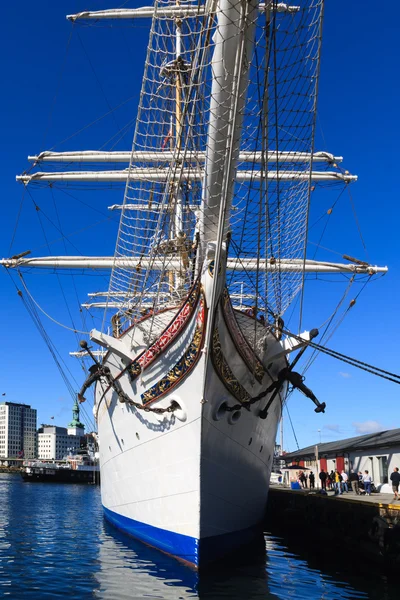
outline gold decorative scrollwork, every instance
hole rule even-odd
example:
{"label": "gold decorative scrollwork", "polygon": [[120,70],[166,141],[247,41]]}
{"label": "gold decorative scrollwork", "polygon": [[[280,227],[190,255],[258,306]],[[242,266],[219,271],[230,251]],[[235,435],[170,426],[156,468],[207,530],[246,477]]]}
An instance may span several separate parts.
{"label": "gold decorative scrollwork", "polygon": [[220,337],[218,328],[215,327],[212,340],[212,348],[211,357],[214,368],[222,382],[230,393],[240,402],[246,402],[250,400],[251,396],[235,377],[228,364],[222,352]]}
{"label": "gold decorative scrollwork", "polygon": [[265,372],[265,370],[260,360],[250,346],[247,340],[243,334],[237,322],[234,314],[230,297],[227,289],[224,288],[221,298],[221,305],[223,317],[232,340],[239,354],[249,369],[254,375],[258,382],[261,383]]}
{"label": "gold decorative scrollwork", "polygon": [[199,311],[195,332],[192,340],[187,350],[172,369],[158,382],[145,392],[141,396],[142,401],[145,405],[158,399],[178,384],[192,369],[198,360],[203,340],[204,328],[204,300],[201,298],[201,305]]}

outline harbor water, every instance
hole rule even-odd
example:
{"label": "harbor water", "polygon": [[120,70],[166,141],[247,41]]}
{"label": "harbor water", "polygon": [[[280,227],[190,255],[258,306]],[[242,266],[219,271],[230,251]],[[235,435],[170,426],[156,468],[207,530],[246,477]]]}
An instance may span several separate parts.
{"label": "harbor water", "polygon": [[349,557],[339,538],[335,547],[311,549],[306,543],[312,534],[305,523],[299,523],[298,532],[291,540],[265,532],[265,548],[255,556],[242,555],[200,575],[169,557],[121,534],[106,523],[103,519],[99,487],[92,485],[72,485],[37,483],[24,483],[18,474],[0,473],[0,598],[51,599],[66,596],[69,600],[93,598],[114,600],[152,598],[175,599],[198,598],[218,600],[254,599],[258,600],[281,599],[358,599],[391,600],[398,597],[398,586],[376,569],[367,567],[353,552]]}

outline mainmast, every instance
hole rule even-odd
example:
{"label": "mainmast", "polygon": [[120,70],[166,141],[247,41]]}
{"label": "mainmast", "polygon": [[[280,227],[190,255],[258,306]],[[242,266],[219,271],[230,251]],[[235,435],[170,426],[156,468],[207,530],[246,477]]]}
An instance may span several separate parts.
{"label": "mainmast", "polygon": [[[175,154],[176,160],[180,160],[182,148],[183,127],[182,112],[182,74],[181,69],[183,64],[182,53],[182,43],[181,32],[182,22],[180,17],[176,17],[175,22],[176,51],[175,58]],[[171,184],[175,189],[175,195],[174,228],[170,230],[170,235],[174,237],[175,248],[178,256],[180,255],[182,263],[186,252],[185,243],[185,235],[183,230],[182,195],[182,186],[181,182]],[[170,287],[173,280],[176,289],[180,295],[184,289],[184,278],[179,271],[173,278],[170,272]],[[179,7],[179,0],[175,3]],[[170,292],[174,291],[171,288]]]}
{"label": "mainmast", "polygon": [[[205,258],[208,242],[217,242],[217,255],[226,232],[226,221],[229,216],[237,167],[243,118],[243,109],[246,99],[249,71],[249,64],[254,43],[254,31],[258,13],[258,0],[251,0],[245,3],[240,0],[222,0],[218,3],[217,26],[214,36],[214,52],[211,66],[213,74],[210,104],[210,112],[207,141],[205,172],[203,182],[203,192],[200,229],[201,259]],[[222,239],[217,240],[222,222]]]}
{"label": "mainmast", "polygon": [[[34,268],[111,269],[110,285],[104,308],[128,308],[136,317],[147,303],[152,303],[155,310],[176,304],[184,297],[197,274],[213,259],[239,276],[230,276],[228,285],[231,296],[244,291],[249,298],[259,295],[264,311],[274,303],[274,294],[286,297],[275,302],[274,311],[282,314],[299,290],[298,283],[306,273],[374,273],[387,271],[385,267],[356,263],[332,263],[304,260],[304,234],[309,186],[316,184],[349,184],[358,178],[337,167],[343,158],[326,152],[314,152],[309,140],[311,128],[310,105],[314,106],[319,5],[301,8],[273,2],[260,3],[256,0],[208,0],[203,4],[174,1],[156,1],[154,7],[88,12],[69,16],[70,20],[132,19],[153,17],[132,151],[71,150],[64,152],[44,151],[28,158],[36,164],[71,163],[64,171],[44,168],[20,175],[17,179],[25,185],[79,182],[120,182],[125,185],[124,201],[109,208],[122,211],[115,256],[52,257],[36,258],[20,255],[0,261],[7,268]],[[272,39],[265,40],[265,22],[269,23],[268,36],[283,34],[281,55],[275,66],[264,58],[271,51]],[[248,120],[261,118],[266,122],[262,144]],[[250,63],[256,53],[260,82],[255,80]],[[297,49],[294,54],[286,52],[287,35]],[[229,254],[226,247],[227,231],[232,238]],[[259,276],[269,282],[265,287],[257,282]],[[218,268],[214,274],[213,289],[217,287]],[[255,36],[255,25],[258,18],[261,26]],[[274,52],[279,51],[279,42],[274,41]],[[106,163],[116,163],[113,171]],[[83,163],[80,171],[73,164]]]}

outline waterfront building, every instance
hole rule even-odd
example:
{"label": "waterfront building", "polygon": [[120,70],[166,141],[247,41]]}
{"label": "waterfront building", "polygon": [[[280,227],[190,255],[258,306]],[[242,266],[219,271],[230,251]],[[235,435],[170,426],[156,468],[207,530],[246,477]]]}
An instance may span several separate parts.
{"label": "waterfront building", "polygon": [[2,402],[0,405],[0,457],[13,458],[33,458],[36,456],[37,441],[36,431],[37,425],[37,411],[30,406],[25,404],[9,402]]}
{"label": "waterfront building", "polygon": [[285,467],[285,460],[284,462],[283,456],[284,452],[283,452],[280,444],[275,444],[273,459],[273,463],[272,472],[278,472],[283,468]]}
{"label": "waterfront building", "polygon": [[82,439],[85,435],[84,426],[79,420],[79,406],[76,400],[73,407],[73,418],[67,428],[63,427],[48,425],[43,425],[38,431],[38,458],[45,460],[61,460],[69,454],[73,454],[77,452],[81,446]]}
{"label": "waterfront building", "polygon": [[[357,472],[368,470],[376,486],[379,487],[389,483],[390,474],[396,466],[400,468],[400,428],[369,434],[326,443],[321,443],[298,450],[284,455],[284,459],[287,466],[294,465],[301,467],[307,467],[316,471],[324,470],[329,472],[335,469],[348,471],[353,470]],[[387,491],[392,491],[389,485]],[[316,481],[320,483],[317,477]]]}

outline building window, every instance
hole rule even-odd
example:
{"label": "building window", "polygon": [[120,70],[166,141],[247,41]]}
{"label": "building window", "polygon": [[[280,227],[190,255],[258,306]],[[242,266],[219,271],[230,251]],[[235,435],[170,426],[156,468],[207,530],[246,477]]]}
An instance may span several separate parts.
{"label": "building window", "polygon": [[379,482],[383,484],[388,483],[388,461],[387,456],[378,456],[377,459],[378,459],[379,471]]}

